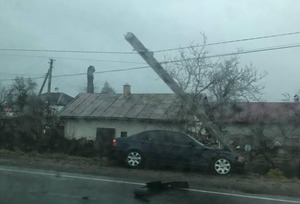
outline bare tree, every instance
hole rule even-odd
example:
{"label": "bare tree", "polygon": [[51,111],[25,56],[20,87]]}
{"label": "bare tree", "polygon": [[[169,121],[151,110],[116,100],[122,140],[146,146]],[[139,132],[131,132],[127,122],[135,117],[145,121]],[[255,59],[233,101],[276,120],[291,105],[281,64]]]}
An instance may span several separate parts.
{"label": "bare tree", "polygon": [[[294,95],[294,97],[292,97],[292,95],[290,93],[286,92],[282,94],[281,94],[283,98],[282,97],[281,101],[286,102],[292,102],[296,100],[299,100],[300,92],[300,90],[298,90]],[[300,101],[295,101],[298,102]]]}
{"label": "bare tree", "polygon": [[14,82],[7,96],[7,99],[8,103],[15,107],[19,111],[23,111],[24,107],[27,105],[27,101],[29,96],[34,94],[34,92],[37,86],[36,82],[34,82],[31,78],[25,79],[22,77],[17,77]]}
{"label": "bare tree", "polygon": [[[86,93],[87,91],[87,85],[81,85],[77,87],[77,90],[82,93]],[[96,83],[95,81],[94,86],[94,93],[99,93],[100,89],[100,88]]]}
{"label": "bare tree", "polygon": [[3,86],[0,84],[0,112],[2,112],[6,102],[8,92],[7,88]]}
{"label": "bare tree", "polygon": [[103,85],[102,89],[100,93],[105,94],[114,94],[115,92],[115,91],[107,81],[104,83],[104,87]]}
{"label": "bare tree", "polygon": [[[261,83],[261,79],[265,77],[266,73],[259,74],[253,67],[252,64],[244,66],[240,65],[238,55],[235,55],[227,57],[218,58],[217,60],[213,60],[207,56],[207,52],[205,46],[207,37],[203,36],[204,42],[204,46],[191,46],[187,49],[181,49],[179,52],[179,56],[174,58],[168,59],[166,65],[166,69],[184,91],[190,94],[195,103],[194,107],[199,108],[203,108],[203,102],[206,95],[209,102],[209,109],[206,105],[208,115],[212,116],[214,111],[223,112],[222,108],[224,104],[233,103],[243,101],[260,101],[264,87]],[[193,110],[187,110],[183,108],[184,112],[190,114],[194,112]],[[196,128],[196,131],[202,131],[201,128]],[[195,126],[196,124],[192,122],[191,126]],[[187,116],[193,119],[196,117],[191,116]],[[195,121],[199,125],[199,121]]]}

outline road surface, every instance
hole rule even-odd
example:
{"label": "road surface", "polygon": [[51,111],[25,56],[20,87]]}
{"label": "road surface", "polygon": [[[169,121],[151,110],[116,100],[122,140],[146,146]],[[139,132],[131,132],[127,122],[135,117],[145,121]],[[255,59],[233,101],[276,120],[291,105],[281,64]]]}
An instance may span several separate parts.
{"label": "road surface", "polygon": [[23,204],[48,203],[63,204],[70,203],[87,204],[96,203],[117,204],[121,203],[123,204],[148,203],[178,203],[182,204],[203,203],[210,204],[223,203],[238,204],[236,203],[250,204],[254,203],[259,204],[300,203],[300,199],[287,197],[255,195],[236,192],[232,192],[224,190],[207,190],[199,188],[195,188],[165,191],[148,197],[148,201],[140,199],[134,197],[134,190],[139,189],[144,186],[144,183],[130,180],[120,180],[112,178],[102,177],[83,174],[73,174],[60,172],[56,172],[44,170],[28,169],[5,166],[0,166],[0,197],[1,203]]}

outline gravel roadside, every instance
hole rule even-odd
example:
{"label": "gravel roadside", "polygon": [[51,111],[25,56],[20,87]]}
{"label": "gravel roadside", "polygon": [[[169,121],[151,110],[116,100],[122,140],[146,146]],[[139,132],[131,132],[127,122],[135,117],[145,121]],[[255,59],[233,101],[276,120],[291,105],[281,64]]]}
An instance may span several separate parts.
{"label": "gravel roadside", "polygon": [[263,194],[300,197],[300,180],[296,178],[292,179],[271,179],[263,176],[251,174],[240,175],[234,174],[226,176],[219,176],[210,174],[205,172],[177,170],[178,169],[165,169],[161,168],[149,169],[129,169],[109,161],[105,158],[91,158],[77,157],[59,154],[47,154],[29,153],[13,152],[0,150],[0,165],[12,166],[36,169],[45,169],[53,171],[58,171],[74,173],[89,174],[100,176],[109,177],[125,180],[140,182],[161,181],[165,182],[176,181],[187,181],[190,185],[190,187],[199,189],[203,188],[208,189],[225,189],[248,193]]}

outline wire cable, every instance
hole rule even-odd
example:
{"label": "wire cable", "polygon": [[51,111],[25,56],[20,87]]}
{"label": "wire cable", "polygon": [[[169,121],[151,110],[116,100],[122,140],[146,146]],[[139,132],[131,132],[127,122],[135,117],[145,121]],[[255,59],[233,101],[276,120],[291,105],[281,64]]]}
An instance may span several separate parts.
{"label": "wire cable", "polygon": [[75,91],[78,91],[76,92],[80,91],[80,88],[75,88],[77,87],[73,84],[59,78],[55,78],[55,80],[57,80],[61,82],[62,82],[67,85]]}
{"label": "wire cable", "polygon": [[[300,44],[291,44],[289,45],[284,45],[258,49],[235,52],[222,54],[207,56],[203,57],[206,58],[211,58],[227,56],[234,55],[245,54],[259,52],[275,50],[293,48],[300,47]],[[116,72],[121,72],[125,71],[138,70],[143,69],[150,68],[150,66],[142,66],[140,67],[135,67],[123,69],[118,69],[102,71],[94,72],[94,74],[98,74]],[[86,75],[88,73],[77,73],[75,74],[67,74],[52,76],[54,78],[61,77],[78,76],[82,75]],[[198,58],[187,58],[189,59],[179,60],[167,61],[159,62],[162,64],[172,63],[184,61],[193,60]],[[29,79],[37,79],[44,78],[44,76],[40,76],[42,77],[34,77]],[[2,79],[1,81],[8,81],[13,80],[15,79]],[[23,79],[27,79],[29,78],[25,78]]]}
{"label": "wire cable", "polygon": [[[5,51],[26,52],[44,52],[65,53],[77,53],[98,54],[128,54],[130,55],[134,54],[138,54],[135,52],[115,51],[106,51],[86,50],[70,50],[40,49],[28,49],[8,48],[0,48],[0,51]],[[286,36],[295,35],[300,34],[300,31],[296,31],[298,32],[293,32],[278,34],[263,36],[247,38],[219,42],[211,43],[203,45],[198,45],[182,47],[177,48],[163,49],[154,51],[152,51],[157,53],[177,50],[191,48],[195,47],[210,46],[215,45],[232,43],[237,42],[248,41],[253,40],[257,40],[271,38]]]}
{"label": "wire cable", "polygon": [[28,57],[45,58],[50,58],[71,60],[75,60],[90,61],[98,61],[102,62],[117,63],[134,64],[147,64],[143,62],[129,61],[113,60],[96,59],[82,58],[60,57],[52,57],[48,56],[34,55],[23,55],[7,54],[0,54],[0,56],[4,56],[21,57]]}
{"label": "wire cable", "polygon": [[[212,58],[228,56],[244,54],[254,53],[258,52],[262,52],[276,50],[284,49],[295,48],[300,47],[300,44],[292,44],[288,45],[276,46],[272,47],[264,48],[249,50],[242,51],[229,53],[219,54],[215,55],[205,56],[202,58]],[[180,60],[164,61],[160,63],[162,64],[175,63],[177,62],[193,60],[197,59],[199,58],[189,58]]]}
{"label": "wire cable", "polygon": [[[150,68],[150,66],[140,66],[142,67],[137,67],[122,69],[118,69],[102,71],[94,72],[94,74],[99,74],[115,72],[119,72],[135,70]],[[86,73],[82,73],[68,74],[56,75],[52,76],[52,78],[65,77],[76,76],[85,75],[88,73],[84,72]],[[39,77],[33,77],[23,78],[26,79],[40,79],[45,77],[46,76],[41,76]],[[0,81],[9,81],[14,80],[16,79],[0,79]]]}
{"label": "wire cable", "polygon": [[[5,75],[10,76],[8,75],[13,76],[21,76],[28,75],[28,74],[14,73],[4,72],[0,72],[1,75]],[[37,75],[36,74],[36,76],[37,76]]]}
{"label": "wire cable", "polygon": [[156,53],[171,51],[179,50],[184,49],[200,47],[207,46],[218,45],[222,44],[226,44],[238,42],[241,42],[254,40],[258,40],[270,38],[280,37],[284,36],[295,35],[300,34],[300,31],[296,31],[298,32],[294,32],[279,34],[271,35],[255,37],[239,39],[237,40],[232,40],[219,42],[204,44],[200,45],[188,46],[176,48],[164,49],[152,51]]}
{"label": "wire cable", "polygon": [[46,50],[40,49],[24,49],[4,48],[0,48],[0,51],[7,51],[24,52],[46,52],[63,53],[77,53],[94,54],[127,54],[131,55],[134,54],[138,54],[134,52],[130,52],[114,51],[98,51],[80,50],[58,50],[44,49]]}

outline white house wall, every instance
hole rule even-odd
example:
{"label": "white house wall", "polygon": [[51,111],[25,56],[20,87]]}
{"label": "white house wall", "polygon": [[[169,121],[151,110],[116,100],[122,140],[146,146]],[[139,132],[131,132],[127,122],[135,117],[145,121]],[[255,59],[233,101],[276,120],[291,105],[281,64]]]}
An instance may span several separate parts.
{"label": "white house wall", "polygon": [[102,121],[96,120],[66,120],[65,123],[65,130],[64,128],[65,137],[70,138],[76,138],[74,139],[84,138],[94,140],[96,139],[97,128],[114,128],[116,132],[116,137],[120,137],[122,131],[127,132],[128,136],[144,131],[149,130],[176,130],[180,131],[180,126],[177,124],[169,124],[154,122],[127,121],[121,121],[113,120],[115,121],[106,120]]}

